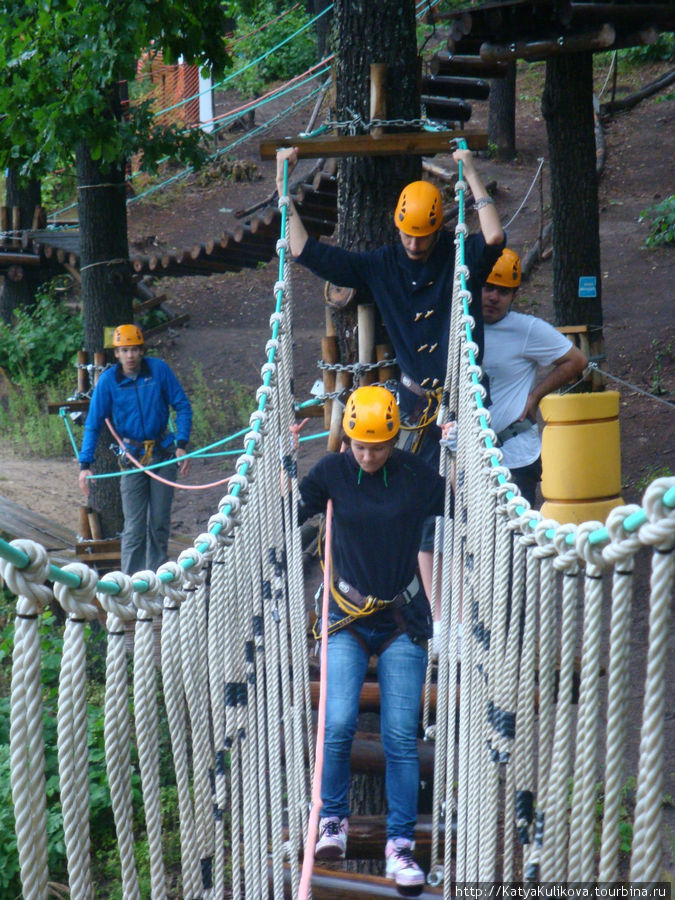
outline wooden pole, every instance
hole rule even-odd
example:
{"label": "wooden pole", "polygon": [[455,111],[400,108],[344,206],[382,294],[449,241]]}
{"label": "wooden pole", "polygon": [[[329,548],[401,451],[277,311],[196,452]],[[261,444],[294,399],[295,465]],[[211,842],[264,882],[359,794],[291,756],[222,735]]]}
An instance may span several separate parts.
{"label": "wooden pole", "polygon": [[[374,352],[375,328],[375,309],[373,304],[358,304],[357,309],[358,349],[358,359],[361,364],[368,365],[375,361]],[[363,373],[360,380],[360,384],[365,385],[371,384],[377,380],[375,370],[370,370]]]}
{"label": "wooden pole", "polygon": [[77,362],[78,366],[77,373],[77,387],[78,393],[82,394],[86,393],[89,388],[89,378],[87,370],[84,366],[86,366],[88,361],[88,355],[86,350],[79,350],[77,354]]}
{"label": "wooden pole", "polygon": [[[334,401],[332,405],[331,416],[327,446],[328,451],[339,452],[342,441],[342,424],[343,408],[340,402]],[[339,371],[336,376],[336,391],[339,392],[350,387],[351,381],[351,376],[349,372],[345,371]]]}
{"label": "wooden pole", "polygon": [[90,532],[90,538],[94,540],[102,540],[103,536],[99,514],[96,510],[90,510],[88,513],[88,520]]}
{"label": "wooden pole", "polygon": [[[370,66],[370,119],[386,119],[387,115],[386,92],[387,63],[372,63]],[[372,127],[369,133],[374,137],[378,137],[382,135],[384,130],[382,126]]]}
{"label": "wooden pole", "polygon": [[[379,363],[384,360],[393,358],[393,351],[391,345],[385,343],[376,345],[375,349],[376,359]],[[380,367],[378,370],[377,380],[382,383],[394,378],[394,370],[393,366],[389,366],[385,367]]]}
{"label": "wooden pole", "polygon": [[94,387],[97,383],[106,361],[105,353],[100,351],[96,351],[94,355],[94,363],[95,367],[94,380]]}
{"label": "wooden pole", "polygon": [[89,516],[92,512],[91,507],[87,506],[79,506],[79,521],[78,532],[80,537],[84,540],[91,540],[92,538]]}
{"label": "wooden pole", "polygon": [[[339,354],[337,336],[328,334],[321,339],[322,357],[323,361],[332,365],[338,362]],[[324,394],[329,394],[335,392],[336,378],[335,370],[327,369],[323,369],[322,374]],[[324,426],[327,430],[330,428],[333,403],[333,399],[326,399],[324,402]]]}

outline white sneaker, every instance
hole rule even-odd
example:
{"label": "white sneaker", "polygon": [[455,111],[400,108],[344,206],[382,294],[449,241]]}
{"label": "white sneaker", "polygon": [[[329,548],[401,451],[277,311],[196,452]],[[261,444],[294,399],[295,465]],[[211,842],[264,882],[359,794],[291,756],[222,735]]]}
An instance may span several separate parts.
{"label": "white sneaker", "polygon": [[319,819],[319,839],[315,848],[315,858],[325,860],[339,860],[345,858],[348,835],[348,819],[334,816]]}
{"label": "white sneaker", "polygon": [[409,889],[419,888],[420,892],[425,883],[425,874],[413,857],[414,843],[406,838],[399,837],[388,840],[385,848],[386,870],[386,877],[395,880],[397,887]]}

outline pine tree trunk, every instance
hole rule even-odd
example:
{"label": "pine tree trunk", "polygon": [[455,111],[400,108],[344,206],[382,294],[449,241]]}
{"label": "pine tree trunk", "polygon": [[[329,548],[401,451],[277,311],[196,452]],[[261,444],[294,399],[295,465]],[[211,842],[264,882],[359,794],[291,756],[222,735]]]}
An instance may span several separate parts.
{"label": "pine tree trunk", "polygon": [[508,65],[506,77],[493,79],[490,86],[488,125],[488,142],[496,148],[496,158],[503,160],[513,159],[516,154],[516,136],[515,123],[516,101],[516,64],[513,60]]}
{"label": "pine tree trunk", "polygon": [[[10,323],[14,310],[23,305],[34,304],[36,290],[44,280],[42,273],[28,267],[16,267],[18,278],[10,276],[5,278],[0,300],[0,315],[5,322]],[[32,228],[35,207],[41,205],[41,185],[39,181],[20,182],[17,170],[9,167],[6,179],[6,201],[7,207],[20,207],[20,228],[28,230]]]}
{"label": "pine tree trunk", "polygon": [[[556,325],[602,325],[599,221],[593,108],[592,53],[576,53],[548,58],[546,66],[546,80],[541,109],[547,123],[551,176],[551,192],[553,216],[553,259],[554,321]],[[595,277],[597,296],[593,298],[579,297],[580,277]]]}
{"label": "pine tree trunk", "polygon": [[[336,116],[339,121],[350,120],[356,112],[365,122],[370,120],[370,64],[387,63],[386,96],[386,118],[410,120],[419,117],[419,89],[414,0],[335,0],[333,38],[336,55]],[[421,158],[401,155],[392,157],[345,157],[340,162],[338,188],[338,244],[348,249],[361,250],[372,249],[397,238],[392,216],[400,190],[409,182],[421,177]],[[343,364],[354,362],[356,355],[356,308],[351,305],[346,311],[333,311]],[[367,302],[368,298],[358,297],[356,302]],[[410,126],[402,126],[400,130],[410,130]]]}
{"label": "pine tree trunk", "polygon": [[[104,327],[133,321],[132,287],[129,270],[124,164],[104,169],[92,160],[87,147],[80,143],[76,154],[79,208],[83,322],[85,347],[92,361],[94,352],[104,350]],[[92,481],[90,505],[99,512],[104,537],[113,537],[121,530],[122,518],[118,478]],[[98,443],[94,473],[117,470],[116,456],[108,449],[112,439],[107,429],[103,429]]]}

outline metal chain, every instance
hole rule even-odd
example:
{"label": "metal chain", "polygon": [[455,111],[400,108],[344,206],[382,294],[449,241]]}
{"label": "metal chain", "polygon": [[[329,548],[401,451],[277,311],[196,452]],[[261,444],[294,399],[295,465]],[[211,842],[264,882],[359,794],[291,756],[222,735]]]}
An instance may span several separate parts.
{"label": "metal chain", "polygon": [[317,360],[317,368],[324,370],[329,370],[339,372],[364,373],[378,368],[392,366],[397,364],[396,358],[389,358],[369,364],[365,363],[343,364],[336,363],[334,364],[327,363],[322,360]]}
{"label": "metal chain", "polygon": [[358,128],[362,128],[368,131],[373,128],[380,127],[403,127],[424,128],[430,125],[437,124],[426,118],[406,119],[402,118],[390,119],[381,119],[377,118],[369,121],[364,120],[359,114],[354,114],[353,118],[349,120],[328,120],[324,121],[323,126],[329,129],[347,129],[350,134],[355,134]]}

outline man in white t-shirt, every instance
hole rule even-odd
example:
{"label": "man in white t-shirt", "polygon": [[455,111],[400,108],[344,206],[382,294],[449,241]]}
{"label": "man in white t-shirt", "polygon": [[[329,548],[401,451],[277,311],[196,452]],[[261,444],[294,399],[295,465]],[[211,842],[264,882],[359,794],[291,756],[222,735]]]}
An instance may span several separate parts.
{"label": "man in white t-shirt", "polygon": [[[541,442],[536,419],[539,403],[542,397],[578,377],[588,363],[586,356],[563,335],[547,322],[533,316],[512,311],[511,306],[521,280],[520,257],[507,247],[494,266],[482,289],[482,307],[485,329],[483,368],[489,378],[491,426],[496,433],[503,455],[503,464],[510,469],[513,482],[517,484],[523,497],[534,507],[536,487],[541,478]],[[552,370],[535,384],[537,368],[551,366]]]}

